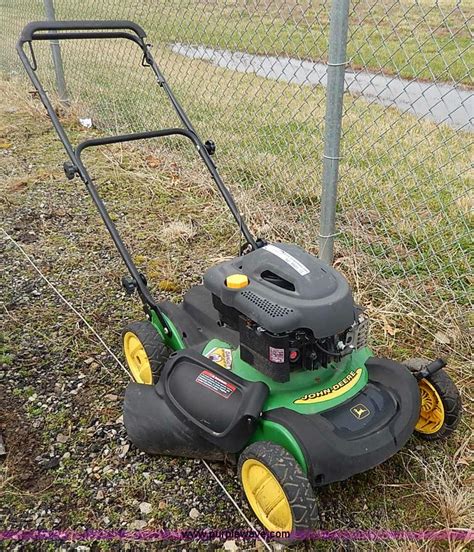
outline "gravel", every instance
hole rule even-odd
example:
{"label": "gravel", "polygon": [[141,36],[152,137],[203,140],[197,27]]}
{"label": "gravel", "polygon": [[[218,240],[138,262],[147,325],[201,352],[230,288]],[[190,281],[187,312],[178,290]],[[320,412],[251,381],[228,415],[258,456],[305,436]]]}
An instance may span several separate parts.
{"label": "gravel", "polygon": [[199,518],[200,517],[200,513],[196,508],[192,508],[189,513],[189,517],[194,520]]}
{"label": "gravel", "polygon": [[[150,457],[139,451],[127,440],[120,404],[128,378],[81,320],[57,296],[9,239],[0,233],[0,243],[5,269],[2,273],[5,311],[0,368],[1,432],[5,449],[0,467],[6,491],[0,502],[1,528],[16,529],[170,529],[246,527],[245,523],[200,461],[162,457]],[[144,319],[139,304],[122,293],[119,283],[124,270],[89,200],[75,181],[74,186],[65,181],[60,167],[63,155],[47,120],[39,113],[30,113],[27,103],[14,113],[5,114],[2,99],[0,133],[7,124],[12,148],[0,151],[0,180],[9,200],[3,206],[4,228],[67,299],[86,316],[89,322],[120,357],[120,330],[133,319]],[[240,493],[234,475],[228,475],[224,467],[215,464],[216,471],[222,470],[226,485],[236,497]],[[199,508],[199,518],[188,517],[192,508]],[[17,181],[28,180],[28,185],[17,187]]]}
{"label": "gravel", "polygon": [[[173,529],[248,529],[247,525],[200,460],[147,456],[128,442],[120,407],[128,378],[81,319],[61,301],[11,241],[0,233],[3,260],[4,319],[0,371],[3,450],[0,467],[3,483],[0,517],[4,529]],[[0,139],[7,136],[11,147],[0,151],[0,179],[4,228],[48,278],[83,315],[114,352],[121,357],[120,332],[128,322],[144,318],[138,300],[125,296],[118,283],[125,270],[79,181],[66,182],[61,166],[65,157],[44,113],[13,93],[10,85],[0,82]],[[155,150],[161,162],[159,174],[146,167],[134,148],[90,154],[90,164],[96,169],[111,212],[117,214],[117,223],[133,253],[144,253],[142,262],[151,282],[170,281],[176,285],[163,287],[159,297],[178,301],[183,290],[199,281],[203,268],[230,253],[236,239],[223,215],[212,228],[198,226],[190,242],[170,239],[162,241],[156,227],[163,223],[169,227],[175,218],[222,212],[222,204],[202,182],[199,170],[175,151]],[[440,503],[419,491],[419,481],[430,480],[412,455],[429,458],[433,466],[462,445],[460,436],[451,451],[414,442],[402,453],[368,473],[318,491],[321,523],[324,528],[421,528],[439,526]],[[232,465],[210,464],[251,521],[257,523],[243,497]],[[133,178],[136,166],[149,175],[146,188]],[[176,550],[202,549],[200,542],[174,543]],[[72,120],[67,122],[74,139],[85,138]],[[210,231],[219,233],[215,248],[209,248]],[[120,549],[114,543],[100,542],[100,549]],[[227,539],[227,550],[233,550],[233,539]],[[258,542],[242,548],[262,548]],[[211,545],[223,547],[225,539]],[[450,471],[453,482],[461,479]],[[73,549],[67,543],[60,550]],[[136,542],[129,549],[141,548]]]}

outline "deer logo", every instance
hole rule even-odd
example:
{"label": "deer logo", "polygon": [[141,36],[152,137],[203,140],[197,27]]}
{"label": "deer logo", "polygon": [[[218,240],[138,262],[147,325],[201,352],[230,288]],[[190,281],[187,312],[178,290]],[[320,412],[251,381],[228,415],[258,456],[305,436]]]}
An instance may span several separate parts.
{"label": "deer logo", "polygon": [[365,418],[370,415],[370,410],[364,405],[362,404],[358,404],[356,405],[350,409],[351,413],[359,420],[361,420]]}

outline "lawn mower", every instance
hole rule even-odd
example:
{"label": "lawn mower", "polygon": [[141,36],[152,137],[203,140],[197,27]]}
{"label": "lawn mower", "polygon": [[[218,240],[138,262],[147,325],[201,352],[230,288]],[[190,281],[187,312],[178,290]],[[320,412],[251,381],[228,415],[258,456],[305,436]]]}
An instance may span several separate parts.
{"label": "lawn mower", "polygon": [[[126,388],[124,402],[124,421],[130,440],[146,453],[235,462],[246,498],[262,526],[269,531],[296,532],[314,529],[318,521],[315,493],[317,488],[369,470],[398,452],[413,434],[428,440],[447,437],[459,423],[461,408],[459,392],[444,369],[445,363],[441,358],[431,362],[419,359],[401,363],[375,356],[367,345],[370,320],[355,302],[349,284],[340,273],[300,247],[285,243],[270,243],[252,235],[217,170],[213,158],[215,143],[201,140],[155,62],[142,27],[130,21],[42,21],[29,23],[22,32],[17,47],[20,58],[46,109],[69,158],[63,168],[68,179],[81,178],[130,274],[121,281],[127,293],[137,293],[143,303],[146,319],[128,324],[123,333],[123,349],[133,380]],[[206,270],[202,284],[189,289],[180,304],[164,301],[158,302],[152,297],[145,276],[137,269],[80,157],[84,149],[110,144],[174,136],[189,139],[208,170],[244,237],[240,255]],[[51,102],[37,76],[33,42],[61,40],[120,39],[132,41],[143,51],[142,71],[152,71],[182,123],[182,127],[89,139],[73,147]]]}

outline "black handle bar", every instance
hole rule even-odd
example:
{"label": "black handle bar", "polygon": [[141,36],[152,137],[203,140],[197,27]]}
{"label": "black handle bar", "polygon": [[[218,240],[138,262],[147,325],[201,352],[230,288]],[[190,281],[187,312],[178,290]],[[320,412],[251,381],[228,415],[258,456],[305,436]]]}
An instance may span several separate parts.
{"label": "black handle bar", "polygon": [[[170,331],[158,305],[154,300],[132,259],[105,207],[86,168],[81,160],[81,153],[83,149],[93,146],[151,138],[180,135],[191,140],[217,186],[218,189],[239,226],[241,232],[253,249],[259,247],[242,218],[229,190],[225,186],[210,155],[160,71],[145,41],[146,33],[138,24],[128,21],[118,21],[99,20],[95,21],[35,21],[26,25],[17,44],[17,50],[21,60],[47,111],[55,129],[71,161],[72,166],[65,168],[73,176],[78,174],[85,184],[116,246],[137,286],[140,297],[147,313],[151,309],[156,313],[165,331]],[[74,149],[48,96],[36,74],[36,65],[32,45],[33,41],[73,39],[95,39],[124,38],[136,42],[143,52],[143,67],[150,67],[157,79],[159,85],[167,95],[185,128],[167,129],[87,140]],[[25,43],[29,44],[32,57],[31,63],[24,50]]]}
{"label": "black handle bar", "polygon": [[[44,31],[97,31],[125,30],[134,32],[140,39],[144,39],[146,34],[142,27],[136,23],[125,20],[88,20],[80,21],[73,20],[69,21],[34,21],[27,24],[22,31],[19,40],[20,44],[37,40],[51,39],[49,34],[44,35],[36,33]],[[89,38],[88,33],[86,32],[83,38]],[[111,35],[103,33],[105,38]],[[62,37],[67,39],[67,33]],[[76,39],[78,34],[75,34]]]}

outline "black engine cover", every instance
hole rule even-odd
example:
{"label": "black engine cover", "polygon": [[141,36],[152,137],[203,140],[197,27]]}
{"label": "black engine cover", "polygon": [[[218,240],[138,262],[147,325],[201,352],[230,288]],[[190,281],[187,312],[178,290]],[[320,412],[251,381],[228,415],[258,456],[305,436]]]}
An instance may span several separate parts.
{"label": "black engine cover", "polygon": [[[352,294],[348,283],[343,276],[326,264],[296,245],[282,244],[275,245],[269,244],[246,255],[219,264],[209,269],[204,276],[204,285],[220,300],[215,303],[216,308],[220,304],[246,316],[269,332],[276,334],[286,333],[302,328],[311,329],[315,338],[320,339],[339,334],[349,328],[355,322],[355,310]],[[249,278],[249,284],[241,289],[231,289],[226,286],[226,279],[229,275],[243,273]]]}

